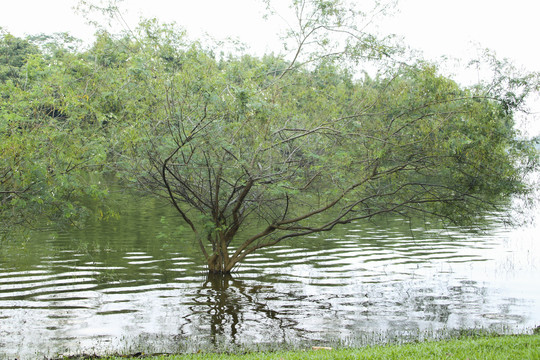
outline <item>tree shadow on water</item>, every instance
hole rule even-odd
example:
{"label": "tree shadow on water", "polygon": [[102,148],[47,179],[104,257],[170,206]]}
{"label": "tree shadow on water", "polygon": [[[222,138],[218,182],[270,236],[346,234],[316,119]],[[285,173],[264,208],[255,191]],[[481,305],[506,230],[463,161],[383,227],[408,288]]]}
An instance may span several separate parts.
{"label": "tree shadow on water", "polygon": [[182,326],[181,333],[190,337],[198,338],[202,344],[206,344],[216,349],[221,349],[225,346],[238,346],[263,342],[284,342],[288,328],[294,328],[297,324],[286,319],[274,310],[270,309],[265,300],[258,295],[274,291],[273,286],[257,283],[251,284],[243,280],[236,279],[230,274],[215,274],[209,273],[201,287],[197,291],[189,308],[189,315],[185,316],[186,323]]}

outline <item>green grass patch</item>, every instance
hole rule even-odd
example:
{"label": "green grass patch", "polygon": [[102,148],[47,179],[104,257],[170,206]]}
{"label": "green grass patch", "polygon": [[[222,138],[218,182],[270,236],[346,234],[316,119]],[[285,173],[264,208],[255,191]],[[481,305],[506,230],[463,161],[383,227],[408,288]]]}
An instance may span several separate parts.
{"label": "green grass patch", "polygon": [[[440,341],[432,341],[403,344],[399,345],[395,344],[371,346],[359,348],[353,348],[285,351],[269,352],[257,352],[238,354],[203,353],[195,354],[163,355],[153,355],[137,354],[137,356],[115,356],[92,359],[113,360],[144,358],[152,360],[197,360],[201,359],[220,360],[249,360],[270,359],[274,360],[317,359],[431,359],[470,359],[540,359],[540,334],[534,335],[517,335],[478,337],[469,337]],[[86,359],[93,358],[83,356],[76,359]]]}

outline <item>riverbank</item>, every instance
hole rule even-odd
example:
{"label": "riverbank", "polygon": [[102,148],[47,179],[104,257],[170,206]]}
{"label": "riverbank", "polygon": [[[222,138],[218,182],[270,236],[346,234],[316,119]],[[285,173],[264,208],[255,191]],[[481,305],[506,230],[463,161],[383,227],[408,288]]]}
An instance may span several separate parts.
{"label": "riverbank", "polygon": [[540,334],[533,335],[510,335],[504,336],[470,337],[440,341],[433,341],[396,345],[370,346],[354,349],[313,348],[308,350],[275,352],[258,352],[242,354],[221,354],[211,353],[168,355],[152,355],[138,354],[130,356],[116,356],[99,358],[88,356],[73,357],[70,359],[91,359],[112,360],[144,358],[150,360],[197,360],[201,359],[218,360],[231,360],[274,359],[278,360],[285,359],[289,360],[312,359],[393,359],[397,360],[414,359],[510,359],[540,359]]}

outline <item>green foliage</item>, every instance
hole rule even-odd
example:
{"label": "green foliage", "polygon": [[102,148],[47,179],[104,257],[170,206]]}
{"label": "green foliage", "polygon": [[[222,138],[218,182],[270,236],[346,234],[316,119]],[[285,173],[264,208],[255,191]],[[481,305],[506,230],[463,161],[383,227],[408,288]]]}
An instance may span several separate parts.
{"label": "green foliage", "polygon": [[[70,68],[84,66],[83,61],[70,51],[58,51],[61,44],[57,44],[57,53],[42,54],[27,40],[17,39],[6,33],[2,38],[2,44],[10,45],[2,49],[7,52],[18,48],[20,56],[6,65],[19,69],[24,69],[24,81],[20,72],[13,71],[10,77],[0,80],[0,160],[0,223],[4,230],[13,230],[20,226],[34,228],[44,225],[43,221],[60,225],[68,224],[79,225],[87,213],[88,199],[102,199],[108,189],[94,181],[95,173],[101,171],[106,159],[106,148],[102,134],[96,134],[84,121],[81,91],[86,79],[70,76],[79,74]],[[109,211],[102,206],[101,213]]]}
{"label": "green foliage", "polygon": [[17,38],[8,33],[4,33],[0,27],[0,81],[5,82],[3,81],[11,80],[17,82],[21,81],[24,72],[23,68],[29,56],[38,52],[38,48],[29,41],[24,39]]}
{"label": "green foliage", "polygon": [[[348,62],[335,57],[323,58],[307,67],[293,67],[281,56],[269,56],[259,59],[244,55],[217,60],[197,43],[177,47],[175,53],[168,44],[171,28],[137,38],[139,49],[152,66],[145,76],[145,85],[129,93],[136,97],[152,93],[151,117],[138,123],[138,129],[143,130],[145,142],[132,147],[126,163],[133,165],[131,172],[145,189],[168,198],[195,233],[210,264],[218,256],[220,271],[227,271],[249,253],[291,237],[331,230],[334,226],[391,212],[409,216],[431,216],[462,224],[470,224],[487,211],[495,211],[505,198],[528,191],[522,179],[524,172],[536,166],[536,154],[530,146],[516,140],[520,137],[514,128],[512,105],[490,87],[461,88],[453,81],[439,74],[436,65],[422,62],[385,68],[374,77],[356,78]],[[249,224],[252,235],[229,256],[228,251],[237,232]],[[331,214],[332,219],[317,217],[321,213]],[[176,59],[174,68],[170,66],[170,58]],[[528,88],[529,82],[515,83]]]}
{"label": "green foliage", "polygon": [[[465,88],[439,73],[437,65],[418,60],[407,64],[402,60],[403,49],[358,28],[357,19],[366,19],[367,14],[347,9],[341,1],[292,1],[299,28],[290,30],[289,44],[297,43],[292,55],[266,55],[260,58],[242,54],[216,55],[219,51],[188,40],[183,29],[145,20],[134,30],[115,36],[101,29],[89,50],[80,51],[69,36],[39,37],[24,41],[5,34],[0,43],[4,69],[0,84],[1,188],[0,216],[7,223],[21,223],[42,212],[50,219],[78,223],[89,198],[103,200],[108,190],[95,179],[112,172],[121,184],[168,199],[193,233],[212,271],[228,272],[253,251],[295,237],[331,230],[336,226],[394,212],[406,216],[430,216],[461,224],[471,224],[488,211],[495,211],[512,196],[529,192],[523,176],[537,168],[537,153],[531,142],[522,140],[514,127],[514,114],[519,111],[528,95],[538,89],[538,75],[517,73],[504,62],[488,57],[494,76],[492,83]],[[371,76],[364,72],[367,63],[376,70]],[[233,243],[241,232],[243,243]]]}

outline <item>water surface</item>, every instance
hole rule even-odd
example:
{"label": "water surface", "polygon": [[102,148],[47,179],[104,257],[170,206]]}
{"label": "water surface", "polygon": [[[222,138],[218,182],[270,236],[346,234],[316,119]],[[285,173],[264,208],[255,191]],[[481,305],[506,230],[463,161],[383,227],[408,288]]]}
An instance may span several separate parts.
{"label": "water surface", "polygon": [[431,226],[411,227],[404,219],[395,218],[349,225],[329,234],[296,239],[262,251],[248,259],[232,277],[209,277],[189,233],[176,232],[174,214],[155,206],[137,204],[118,221],[98,222],[85,229],[59,233],[48,231],[35,234],[27,241],[4,243],[0,249],[0,357],[21,358],[73,353],[197,351],[201,347],[266,346],[279,343],[298,344],[324,344],[331,340],[353,345],[362,339],[375,341],[391,334],[418,334],[446,329],[480,328],[508,332],[527,331],[540,324],[540,244],[536,236],[540,226],[511,229],[498,225],[481,234],[468,233],[456,228],[438,229]]}

